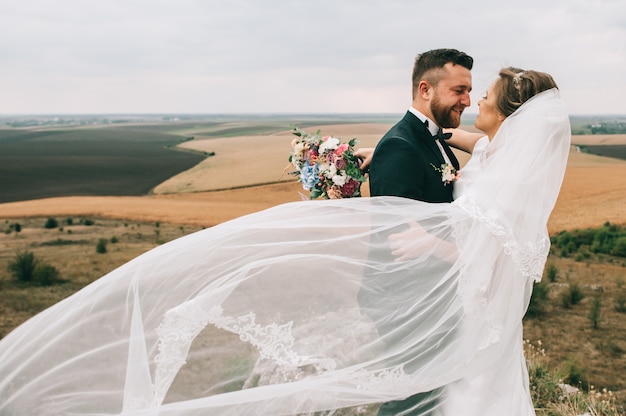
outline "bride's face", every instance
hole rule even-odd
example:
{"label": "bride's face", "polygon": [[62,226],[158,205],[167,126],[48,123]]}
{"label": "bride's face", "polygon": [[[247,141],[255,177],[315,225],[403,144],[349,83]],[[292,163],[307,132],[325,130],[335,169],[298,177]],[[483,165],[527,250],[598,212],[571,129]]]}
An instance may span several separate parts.
{"label": "bride's face", "polygon": [[492,139],[502,123],[505,117],[496,109],[496,96],[494,86],[493,84],[482,98],[478,101],[479,112],[475,122],[475,127],[486,133],[490,140]]}

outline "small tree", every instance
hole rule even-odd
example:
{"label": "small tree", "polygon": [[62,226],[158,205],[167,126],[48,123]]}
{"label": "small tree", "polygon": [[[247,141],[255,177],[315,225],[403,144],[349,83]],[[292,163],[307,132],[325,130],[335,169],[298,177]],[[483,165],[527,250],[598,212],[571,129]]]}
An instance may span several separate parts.
{"label": "small tree", "polygon": [[57,227],[58,226],[58,222],[56,219],[52,218],[48,218],[45,223],[44,226],[44,228],[48,229],[52,229]]}
{"label": "small tree", "polygon": [[105,239],[99,239],[99,240],[96,246],[96,252],[100,254],[103,254],[107,252],[107,240]]}
{"label": "small tree", "polygon": [[598,329],[600,320],[601,320],[601,300],[599,296],[596,296],[592,304],[588,317],[592,324],[594,329]]}

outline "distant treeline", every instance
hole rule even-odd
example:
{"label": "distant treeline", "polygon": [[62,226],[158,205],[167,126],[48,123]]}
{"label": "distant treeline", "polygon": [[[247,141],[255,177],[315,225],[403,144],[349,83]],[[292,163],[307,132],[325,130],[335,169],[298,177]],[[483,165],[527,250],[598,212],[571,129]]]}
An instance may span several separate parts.
{"label": "distant treeline", "polygon": [[577,260],[584,260],[591,257],[592,254],[599,255],[606,255],[626,258],[626,227],[607,222],[600,228],[592,228],[570,231],[562,231],[551,238],[552,248],[556,253],[563,257],[568,257],[575,256]]}
{"label": "distant treeline", "polygon": [[577,135],[615,134],[626,134],[626,116],[571,116],[570,119],[571,120],[572,134]]}
{"label": "distant treeline", "polygon": [[578,147],[582,152],[589,153],[601,156],[615,158],[619,159],[626,160],[626,145],[579,145]]}
{"label": "distant treeline", "polygon": [[[207,123],[246,122],[281,122],[281,129],[288,128],[291,123],[302,126],[319,124],[352,123],[364,122],[369,123],[387,123],[392,124],[402,117],[401,113],[360,114],[356,113],[352,114],[278,114],[117,114],[69,115],[44,115],[0,116],[0,126],[7,126],[12,128],[73,126],[110,125],[120,125],[136,123],[159,123],[172,124],[194,122]],[[573,135],[605,134],[626,134],[626,115],[571,115],[570,118]],[[463,116],[462,125],[467,126],[473,125],[477,115],[468,113]]]}

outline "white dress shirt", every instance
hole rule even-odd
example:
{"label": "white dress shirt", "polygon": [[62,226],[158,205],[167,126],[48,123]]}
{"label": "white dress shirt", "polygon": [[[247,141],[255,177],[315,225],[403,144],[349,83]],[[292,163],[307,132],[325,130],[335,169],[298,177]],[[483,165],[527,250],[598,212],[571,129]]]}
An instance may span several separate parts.
{"label": "white dress shirt", "polygon": [[[426,124],[428,129],[433,136],[437,135],[439,130],[439,126],[432,120],[413,107],[409,107],[409,111],[417,117],[421,121]],[[443,148],[442,144],[438,140],[434,140],[439,149],[446,163],[452,165],[451,161]]]}

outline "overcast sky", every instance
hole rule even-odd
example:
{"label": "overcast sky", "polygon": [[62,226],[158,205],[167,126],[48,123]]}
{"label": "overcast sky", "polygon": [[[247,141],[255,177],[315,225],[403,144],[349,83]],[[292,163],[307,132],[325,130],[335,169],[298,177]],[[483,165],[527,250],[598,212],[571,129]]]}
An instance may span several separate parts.
{"label": "overcast sky", "polygon": [[626,114],[626,2],[622,0],[474,0],[65,0],[0,0],[0,114],[172,113],[402,113],[410,103],[410,76],[414,55],[429,49],[445,47],[461,49],[474,57],[472,105],[468,112],[477,113],[476,103],[502,66],[512,65],[552,73],[572,114]]}

